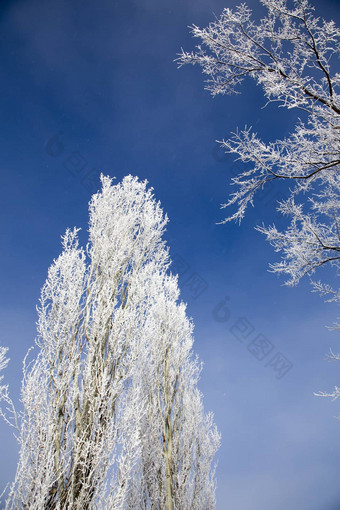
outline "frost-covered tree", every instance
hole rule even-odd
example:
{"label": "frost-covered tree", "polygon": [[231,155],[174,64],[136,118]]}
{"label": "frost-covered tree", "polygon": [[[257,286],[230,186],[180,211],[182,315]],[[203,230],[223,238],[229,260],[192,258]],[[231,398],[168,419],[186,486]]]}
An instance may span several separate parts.
{"label": "frost-covered tree", "polygon": [[210,414],[204,415],[201,395],[197,388],[200,367],[196,359],[192,357],[192,325],[186,315],[185,305],[178,302],[179,293],[176,277],[161,274],[150,283],[155,301],[147,320],[145,331],[149,364],[139,364],[138,372],[143,394],[146,398],[146,411],[139,423],[141,443],[141,456],[139,466],[139,475],[132,486],[130,508],[169,510],[179,509],[184,510],[210,509],[215,507],[215,492],[214,471],[211,467],[212,460],[219,446],[220,438]]}
{"label": "frost-covered tree", "polygon": [[[90,205],[89,241],[85,250],[79,246],[77,229],[67,230],[63,238],[63,251],[49,269],[47,279],[42,289],[38,314],[37,356],[30,361],[25,360],[21,397],[23,410],[17,415],[13,410],[20,446],[20,454],[16,477],[6,502],[6,509],[116,509],[139,508],[130,504],[147,491],[145,478],[139,476],[138,496],[135,491],[137,472],[145,474],[148,467],[144,463],[147,434],[154,436],[163,433],[157,426],[141,429],[150,409],[148,387],[142,374],[150,374],[158,370],[150,356],[155,340],[160,348],[169,340],[166,364],[182,372],[185,366],[178,366],[176,348],[181,345],[171,334],[176,327],[171,320],[161,325],[162,302],[168,298],[167,277],[177,286],[174,277],[166,276],[170,263],[167,249],[162,237],[167,220],[147,184],[129,176],[115,186],[109,177],[102,177],[102,190],[93,196]],[[191,437],[194,444],[191,448],[200,448],[200,437],[207,422],[208,428],[202,454],[197,456],[197,468],[193,467],[199,481],[204,470],[206,477],[202,494],[211,493],[214,482],[214,472],[210,465],[206,471],[207,458],[219,440],[210,417],[205,417],[202,406],[194,410],[198,418],[193,418],[186,437]],[[160,482],[168,488],[168,465],[174,478],[181,471],[181,466],[173,462],[170,454]],[[197,377],[178,379],[178,391],[196,391]],[[171,500],[166,499],[167,508],[187,508],[179,498],[173,507],[174,498],[171,492]],[[12,409],[6,386],[1,386],[1,396],[9,405],[9,413]],[[150,496],[146,508],[165,508]],[[6,363],[5,350],[0,350],[0,370]],[[190,363],[188,354],[179,357],[184,363]],[[181,454],[181,462],[186,464],[187,458],[184,450]],[[160,461],[154,451],[153,465]],[[161,392],[160,388],[154,383],[153,390]],[[170,482],[175,492],[175,480]],[[210,507],[214,507],[212,494]],[[202,430],[193,430],[198,425]],[[158,338],[161,329],[163,336]]]}
{"label": "frost-covered tree", "polygon": [[[279,106],[297,110],[297,123],[291,135],[284,139],[265,143],[250,129],[245,129],[220,142],[225,151],[236,155],[244,165],[244,170],[231,180],[237,189],[222,207],[234,207],[234,211],[224,221],[241,221],[249,204],[253,205],[254,195],[270,182],[291,182],[289,196],[278,204],[278,209],[288,220],[285,230],[280,230],[274,225],[256,227],[282,256],[281,260],[271,266],[271,271],[288,276],[286,284],[295,286],[305,274],[311,275],[319,268],[327,264],[338,275],[340,259],[340,172],[340,109],[338,61],[340,46],[340,31],[332,21],[328,22],[314,16],[314,10],[307,0],[261,0],[261,4],[267,8],[267,15],[257,23],[252,18],[251,10],[244,3],[234,10],[224,9],[222,15],[206,28],[192,27],[193,36],[201,40],[202,45],[193,52],[182,52],[177,60],[180,66],[187,64],[199,64],[207,78],[207,88],[213,95],[238,93],[238,89],[245,78],[252,78],[261,87],[268,102],[276,102]],[[337,285],[334,289],[323,277],[323,281],[312,280],[313,288],[333,301],[340,302],[340,291]]]}

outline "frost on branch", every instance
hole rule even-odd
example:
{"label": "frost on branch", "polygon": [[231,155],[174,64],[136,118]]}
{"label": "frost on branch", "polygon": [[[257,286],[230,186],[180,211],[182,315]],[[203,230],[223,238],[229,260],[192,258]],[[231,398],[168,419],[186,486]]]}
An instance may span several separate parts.
{"label": "frost on branch", "polygon": [[[167,275],[170,262],[166,245],[162,238],[167,219],[146,183],[130,176],[114,186],[110,178],[102,176],[102,190],[92,197],[90,204],[89,241],[85,249],[79,246],[77,229],[68,229],[62,239],[62,252],[49,269],[46,281],[42,289],[38,311],[37,355],[31,362],[25,362],[21,396],[23,410],[21,414],[19,437],[20,453],[16,476],[6,503],[6,509],[97,509],[202,508],[197,501],[204,501],[206,510],[214,508],[214,469],[210,464],[218,447],[219,437],[210,415],[205,415],[197,388],[196,366],[191,354],[192,336],[184,305],[177,303],[179,295],[176,277]],[[178,480],[182,475],[187,481],[187,489],[178,487]],[[4,351],[0,351],[0,368],[4,363]],[[157,403],[152,400],[158,394]]]}
{"label": "frost on branch", "polygon": [[[18,430],[18,418],[13,401],[9,396],[8,385],[1,384],[3,380],[4,376],[0,374],[0,402],[4,407],[0,407],[0,415],[5,421],[8,425]],[[10,358],[6,358],[7,348],[0,346],[0,372],[6,368],[8,364]]]}
{"label": "frost on branch", "polygon": [[[206,77],[206,87],[213,95],[238,93],[245,78],[252,78],[262,89],[267,102],[274,102],[280,107],[297,110],[297,119],[295,127],[287,138],[266,143],[250,129],[246,128],[235,133],[229,138],[220,142],[225,151],[234,155],[244,166],[244,170],[231,180],[235,190],[221,208],[231,208],[232,212],[223,223],[233,220],[240,222],[245,215],[248,205],[252,205],[257,192],[269,184],[287,182],[291,185],[287,198],[278,203],[277,209],[286,220],[286,226],[282,231],[274,225],[257,227],[281,256],[281,260],[271,265],[271,271],[286,276],[286,285],[296,285],[304,275],[309,275],[314,290],[330,301],[340,303],[340,289],[337,282],[340,268],[340,99],[339,95],[340,75],[333,69],[339,65],[340,31],[333,22],[315,17],[313,8],[307,0],[260,0],[268,14],[257,23],[252,18],[252,12],[244,3],[234,10],[224,9],[221,16],[204,29],[193,25],[191,34],[202,43],[192,52],[182,51],[177,60],[179,65],[198,64]],[[314,273],[327,266],[334,276],[332,284],[314,279]],[[338,399],[340,390],[336,387],[333,394],[324,394]],[[339,320],[333,328],[340,329]]]}
{"label": "frost on branch", "polygon": [[154,302],[147,320],[145,335],[147,357],[150,363],[138,364],[141,387],[146,400],[146,411],[139,422],[141,442],[141,455],[136,472],[139,476],[134,481],[131,496],[131,508],[145,508],[145,501],[157,508],[190,510],[211,509],[215,507],[215,489],[214,470],[211,465],[220,442],[220,437],[213,422],[211,415],[204,415],[201,395],[197,388],[200,366],[191,351],[193,342],[192,331],[193,327],[186,315],[184,303],[177,304],[178,295],[177,278],[163,274],[153,275],[150,285],[154,298]]}
{"label": "frost on branch", "polygon": [[[282,256],[282,260],[271,267],[273,271],[288,276],[287,285],[296,284],[304,274],[313,274],[316,269],[326,264],[332,266],[337,276],[339,268],[340,246],[339,226],[340,190],[340,121],[339,74],[332,71],[331,65],[337,65],[340,47],[340,31],[334,24],[314,16],[314,9],[307,0],[260,0],[267,9],[267,15],[257,23],[252,18],[251,10],[244,4],[234,10],[224,9],[221,16],[206,28],[192,27],[193,36],[202,42],[193,52],[182,51],[177,60],[179,66],[189,63],[200,65],[206,78],[207,88],[213,95],[238,93],[244,79],[251,78],[261,87],[268,102],[275,102],[282,107],[298,109],[298,116],[295,128],[288,138],[265,143],[248,127],[220,142],[225,151],[234,154],[245,166],[245,170],[231,180],[235,190],[222,207],[235,208],[224,222],[235,220],[240,222],[245,215],[248,205],[253,205],[255,194],[269,183],[287,181],[292,184],[287,199],[278,204],[278,210],[287,218],[288,226],[281,232],[274,226],[258,228]],[[313,281],[314,288],[327,295],[328,283],[322,288]],[[340,297],[340,290],[334,290]]]}

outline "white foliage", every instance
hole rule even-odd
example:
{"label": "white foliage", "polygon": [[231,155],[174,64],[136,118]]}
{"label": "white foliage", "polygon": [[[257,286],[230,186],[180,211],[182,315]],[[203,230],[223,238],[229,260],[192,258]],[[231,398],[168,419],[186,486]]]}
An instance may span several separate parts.
{"label": "white foliage", "polygon": [[319,292],[330,301],[340,302],[340,290],[337,284],[313,280],[313,274],[326,264],[335,277],[339,275],[340,261],[340,74],[331,69],[338,66],[340,46],[340,31],[333,21],[329,22],[314,16],[314,9],[307,0],[260,0],[263,6],[267,8],[267,15],[257,23],[252,18],[251,10],[244,4],[234,10],[224,9],[222,15],[206,28],[192,27],[193,36],[201,40],[202,45],[197,46],[195,52],[182,52],[177,60],[180,66],[187,64],[198,64],[207,78],[207,88],[213,95],[238,93],[239,87],[245,78],[250,77],[261,87],[268,102],[275,102],[281,107],[299,109],[295,129],[286,139],[265,143],[249,127],[220,142],[225,151],[234,154],[244,165],[244,170],[231,180],[236,190],[222,207],[235,207],[234,211],[224,221],[241,221],[249,204],[253,205],[255,194],[270,182],[289,182],[291,186],[286,199],[278,203],[278,210],[287,220],[287,227],[281,230],[274,225],[257,227],[281,256],[281,260],[271,266],[271,271],[287,276],[286,285],[296,285],[304,275],[309,275],[314,291]]}
{"label": "white foliage", "polygon": [[[190,361],[192,341],[191,328],[183,304],[177,304],[179,293],[176,277],[166,276],[169,265],[168,251],[162,237],[167,220],[146,183],[130,176],[114,186],[110,178],[102,176],[102,190],[93,196],[90,203],[89,242],[85,250],[78,245],[77,229],[68,229],[62,239],[63,251],[49,269],[47,279],[42,289],[38,314],[37,356],[30,363],[25,360],[19,435],[20,456],[15,479],[6,502],[6,509],[93,509],[166,508],[214,508],[214,471],[210,465],[219,443],[219,436],[210,416],[205,417],[194,375],[196,364]],[[164,390],[164,381],[182,395],[187,394],[188,405],[178,403],[173,409],[181,409],[178,421],[183,430],[176,438],[184,443],[187,436],[192,449],[187,453],[183,444],[165,466],[164,450],[157,448],[164,439],[164,413],[169,412],[168,389]],[[204,505],[190,504],[184,488],[178,491],[176,477],[182,474],[182,464],[189,463],[194,459],[187,491]],[[169,481],[168,471],[171,467],[171,490],[158,497],[151,486],[156,476],[159,486],[165,487]],[[161,399],[162,417],[150,402],[158,395]],[[0,370],[7,364],[3,348],[0,352]],[[7,387],[0,386],[2,400],[8,401]],[[150,413],[154,415],[155,421],[149,422]],[[152,466],[160,467],[160,475]]]}
{"label": "white foliage", "polygon": [[[3,402],[5,403],[5,409],[0,407],[0,415],[10,427],[12,427],[18,431],[18,418],[13,401],[10,397],[9,393],[9,389],[7,384],[1,384],[3,380],[4,376],[0,375],[0,403]],[[9,358],[6,358],[7,348],[0,346],[0,372],[6,368],[9,362]]]}
{"label": "white foliage", "polygon": [[247,75],[261,85],[268,101],[276,101],[281,106],[300,109],[303,120],[298,119],[294,132],[287,139],[264,143],[257,135],[247,128],[221,143],[226,151],[234,154],[246,165],[246,169],[232,180],[237,189],[223,207],[236,206],[236,210],[225,221],[236,220],[241,221],[249,204],[253,204],[254,195],[270,181],[291,181],[293,186],[287,199],[278,205],[278,211],[291,219],[290,225],[282,233],[275,227],[259,227],[276,250],[282,254],[282,261],[272,266],[272,271],[288,275],[288,284],[296,284],[303,275],[313,273],[315,269],[327,263],[332,264],[337,272],[339,268],[340,146],[340,116],[339,75],[331,73],[331,61],[338,58],[340,46],[340,31],[333,22],[327,22],[314,17],[313,9],[306,0],[260,0],[269,13],[256,24],[252,19],[250,10],[244,3],[233,11],[225,8],[220,18],[204,29],[192,27],[193,36],[202,40],[203,46],[198,46],[196,52],[183,52],[177,60],[180,66],[187,63],[199,64],[208,77],[207,87],[213,95],[237,92],[238,87]]}
{"label": "white foliage", "polygon": [[204,414],[201,395],[197,388],[200,366],[192,356],[192,325],[186,315],[185,305],[177,302],[179,292],[176,277],[162,274],[155,275],[150,284],[153,288],[154,302],[147,320],[145,334],[148,363],[138,365],[138,375],[146,401],[146,411],[139,423],[141,439],[141,460],[139,466],[139,478],[142,491],[131,488],[138,497],[130,507],[147,509],[156,508],[170,510],[177,508],[183,510],[213,509],[215,505],[215,492],[214,469],[210,466],[220,443],[220,437],[212,420],[212,416]]}

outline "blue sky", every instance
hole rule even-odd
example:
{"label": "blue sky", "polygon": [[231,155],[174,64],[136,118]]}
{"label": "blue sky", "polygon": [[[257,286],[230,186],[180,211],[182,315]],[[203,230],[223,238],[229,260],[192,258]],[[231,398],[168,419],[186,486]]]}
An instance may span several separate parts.
{"label": "blue sky", "polygon": [[[224,217],[220,207],[230,191],[228,180],[233,168],[233,159],[220,153],[214,140],[226,137],[238,126],[251,125],[266,139],[285,136],[293,126],[294,112],[277,111],[273,105],[261,110],[265,100],[252,82],[245,82],[241,96],[211,98],[204,89],[200,70],[188,66],[178,71],[173,61],[181,47],[192,50],[194,43],[186,26],[193,24],[205,26],[226,7],[234,7],[238,2],[227,0],[117,1],[11,0],[0,3],[0,29],[2,36],[0,65],[1,151],[1,239],[0,344],[10,347],[11,364],[5,374],[16,400],[19,395],[22,358],[35,339],[36,303],[49,266],[60,251],[60,237],[67,227],[78,226],[85,242],[90,194],[97,189],[100,171],[120,179],[129,172],[149,181],[170,220],[166,236],[178,268],[183,268],[179,280],[184,299],[195,324],[195,349],[204,363],[201,383],[206,409],[213,411],[222,436],[217,475],[217,509],[250,510],[338,510],[340,506],[339,472],[340,466],[340,422],[333,417],[339,412],[339,403],[312,396],[315,391],[328,390],[339,383],[339,366],[324,359],[330,348],[339,351],[338,333],[326,329],[338,315],[338,309],[311,293],[307,280],[294,289],[281,286],[283,281],[267,271],[269,263],[277,258],[254,226],[260,222],[272,222],[277,188],[258,200],[241,225],[216,225]],[[18,446],[6,426],[0,422],[0,488],[14,477]],[[317,3],[317,14],[340,22],[340,2],[325,0]],[[272,350],[264,360],[257,360],[248,344],[261,335],[266,337]],[[270,360],[281,352],[292,366],[281,379]],[[248,1],[255,14],[262,12],[256,0]]]}

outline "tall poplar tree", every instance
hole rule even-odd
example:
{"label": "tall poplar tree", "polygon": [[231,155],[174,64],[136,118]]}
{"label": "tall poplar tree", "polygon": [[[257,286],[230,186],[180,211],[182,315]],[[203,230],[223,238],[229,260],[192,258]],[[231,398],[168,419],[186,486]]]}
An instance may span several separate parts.
{"label": "tall poplar tree", "polygon": [[[85,250],[78,245],[77,229],[67,230],[62,240],[63,251],[49,269],[47,279],[42,289],[38,313],[37,356],[25,364],[21,395],[22,411],[16,413],[6,386],[0,386],[0,394],[10,412],[4,417],[17,428],[20,450],[17,473],[6,502],[6,509],[111,509],[146,508],[159,509],[214,508],[214,470],[210,464],[219,444],[219,437],[210,415],[204,415],[200,394],[197,388],[198,366],[191,353],[191,325],[186,317],[184,304],[178,304],[177,278],[170,275],[168,250],[162,238],[167,219],[146,183],[129,176],[115,186],[110,178],[102,176],[102,190],[93,196],[90,205],[89,241]],[[0,370],[7,364],[3,348],[0,352]]]}

